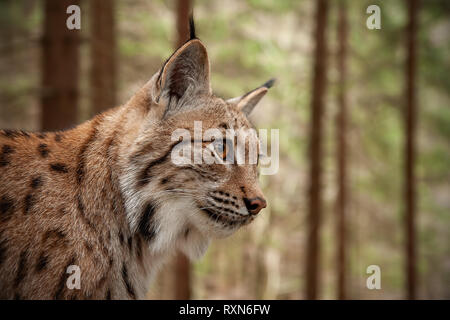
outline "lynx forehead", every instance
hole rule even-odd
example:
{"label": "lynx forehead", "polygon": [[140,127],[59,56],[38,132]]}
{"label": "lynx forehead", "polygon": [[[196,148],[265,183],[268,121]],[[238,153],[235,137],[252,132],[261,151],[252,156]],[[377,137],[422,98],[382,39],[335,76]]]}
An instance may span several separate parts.
{"label": "lynx forehead", "polygon": [[[251,222],[267,204],[258,185],[256,163],[219,163],[191,162],[181,165],[174,164],[170,155],[181,143],[194,145],[202,152],[222,161],[235,151],[239,134],[233,138],[211,139],[206,130],[216,129],[220,132],[253,128],[247,117],[272,84],[273,80],[240,97],[225,101],[212,93],[209,78],[209,62],[206,48],[195,36],[191,22],[191,38],[171,55],[159,71],[124,105],[105,112],[69,131],[48,133],[33,133],[11,130],[0,130],[0,293],[0,298],[39,299],[133,299],[145,297],[150,281],[169,255],[179,249],[193,259],[200,257],[206,250],[211,239],[230,235],[240,227]],[[66,287],[67,269],[71,265],[79,265],[82,275],[80,290],[72,290]],[[190,133],[192,140],[172,141],[172,135],[179,128]],[[201,122],[202,126],[199,140],[195,132],[195,122]]]}

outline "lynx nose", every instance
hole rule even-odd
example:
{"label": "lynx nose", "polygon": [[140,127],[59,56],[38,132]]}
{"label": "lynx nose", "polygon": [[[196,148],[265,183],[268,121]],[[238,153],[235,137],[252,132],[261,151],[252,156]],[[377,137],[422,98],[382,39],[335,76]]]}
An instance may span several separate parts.
{"label": "lynx nose", "polygon": [[256,197],[251,199],[245,198],[243,198],[245,204],[247,209],[251,215],[255,215],[259,213],[262,209],[266,207],[267,204],[265,199],[258,197]]}

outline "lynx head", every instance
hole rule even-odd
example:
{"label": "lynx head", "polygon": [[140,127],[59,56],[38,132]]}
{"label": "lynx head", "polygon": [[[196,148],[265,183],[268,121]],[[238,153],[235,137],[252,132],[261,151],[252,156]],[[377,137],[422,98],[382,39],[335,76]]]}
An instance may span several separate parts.
{"label": "lynx head", "polygon": [[[266,205],[266,201],[258,184],[258,158],[259,140],[248,116],[273,83],[273,79],[240,97],[228,100],[224,100],[212,93],[210,83],[210,69],[207,50],[200,40],[196,38],[191,24],[191,38],[171,55],[158,73],[154,75],[148,87],[151,103],[151,111],[133,146],[133,151],[130,157],[130,171],[134,175],[127,180],[133,182],[134,186],[128,190],[134,201],[128,204],[131,214],[130,223],[133,229],[156,241],[158,233],[167,227],[171,230],[166,237],[175,238],[181,233],[186,239],[191,236],[206,239],[228,236],[242,226],[252,221],[255,217]],[[191,256],[197,253],[186,252]],[[202,251],[200,247],[193,251]]]}

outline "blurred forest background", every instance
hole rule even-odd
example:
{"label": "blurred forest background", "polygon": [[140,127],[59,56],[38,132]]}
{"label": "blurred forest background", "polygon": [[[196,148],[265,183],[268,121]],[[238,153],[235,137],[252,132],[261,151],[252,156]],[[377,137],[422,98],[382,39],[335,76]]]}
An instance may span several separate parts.
{"label": "blurred forest background", "polygon": [[[154,299],[190,298],[195,299],[345,299],[450,298],[450,2],[445,0],[409,1],[397,0],[342,1],[282,0],[199,0],[195,1],[129,0],[0,0],[0,127],[33,130],[51,130],[76,125],[108,107],[125,103],[162,65],[177,45],[186,39],[188,13],[194,6],[197,34],[208,49],[211,62],[212,86],[217,94],[226,98],[238,96],[258,86],[271,77],[277,77],[278,81],[258,107],[252,118],[258,128],[280,128],[280,171],[275,175],[260,178],[269,205],[255,222],[228,239],[214,241],[204,258],[191,265],[181,255],[175,258],[153,284],[148,297]],[[81,9],[81,30],[66,30],[67,6],[77,4]],[[381,269],[381,290],[368,290],[366,267],[377,264]],[[367,7],[374,4],[381,8],[381,30],[366,28]]]}

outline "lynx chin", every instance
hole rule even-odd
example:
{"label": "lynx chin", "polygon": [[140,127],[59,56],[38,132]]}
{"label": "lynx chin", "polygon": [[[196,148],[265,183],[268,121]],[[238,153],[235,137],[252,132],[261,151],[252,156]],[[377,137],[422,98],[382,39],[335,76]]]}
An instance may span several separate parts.
{"label": "lynx chin", "polygon": [[[184,165],[175,165],[171,160],[171,151],[180,143],[196,143],[214,157],[225,159],[240,138],[238,133],[253,128],[247,117],[273,84],[272,80],[238,98],[225,100],[212,94],[210,83],[210,67],[206,48],[195,35],[192,18],[190,39],[173,53],[160,69],[125,105],[111,109],[70,130],[58,132],[34,133],[15,130],[0,130],[0,299],[144,299],[151,281],[168,257],[179,250],[192,259],[197,259],[203,255],[212,239],[229,236],[241,227],[251,222],[267,204],[258,185],[258,167],[256,163],[204,163],[188,162]],[[214,141],[203,136],[199,142],[193,134],[195,121],[201,121],[203,131],[214,128],[222,132],[233,130],[235,137]],[[67,267],[77,265],[81,274],[79,289],[69,289],[66,284],[68,278]],[[171,141],[172,132],[178,129],[189,130],[193,138],[189,141]],[[258,139],[255,133],[246,139]]]}

